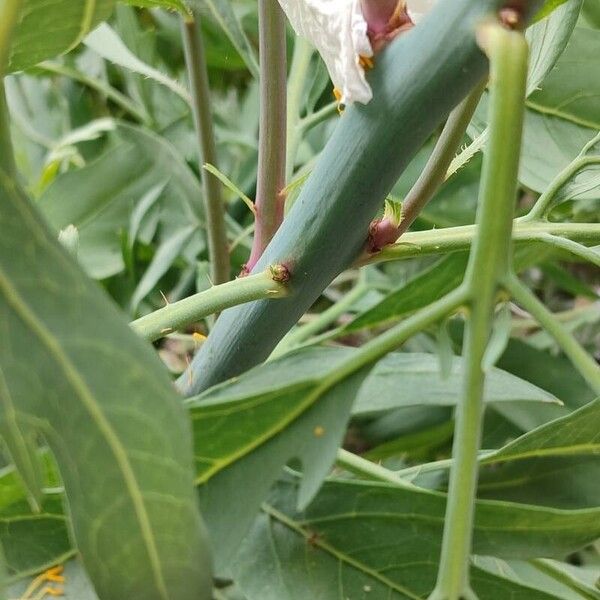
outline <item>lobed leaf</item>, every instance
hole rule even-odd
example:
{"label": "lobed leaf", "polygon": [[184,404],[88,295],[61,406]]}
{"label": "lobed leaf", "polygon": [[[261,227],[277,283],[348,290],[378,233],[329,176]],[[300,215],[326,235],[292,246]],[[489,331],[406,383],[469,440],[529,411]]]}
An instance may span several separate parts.
{"label": "lobed leaf", "polygon": [[[160,600],[210,597],[212,585],[208,552],[192,483],[189,426],[169,380],[152,350],[131,332],[125,320],[93,283],[86,279],[70,257],[49,232],[29,202],[4,175],[0,174],[0,224],[4,233],[0,242],[0,371],[5,382],[0,394],[0,415],[4,421],[7,411],[14,405],[16,421],[41,434],[56,458],[69,503],[69,517],[75,541],[98,593],[103,599]],[[16,527],[23,520],[11,524],[7,533],[26,543]]]}
{"label": "lobed leaf", "polygon": [[[329,480],[306,511],[298,511],[295,506],[295,496],[299,480],[281,481],[242,546],[234,567],[234,574],[248,600],[284,600],[297,597],[293,590],[302,589],[302,597],[317,597],[323,600],[358,597],[381,599],[424,599],[434,587],[441,542],[446,500],[444,495],[417,489],[404,489],[388,484],[357,481]],[[506,558],[558,556],[582,546],[599,534],[599,509],[585,511],[561,511],[497,502],[477,501],[474,534],[474,553]],[[473,586],[480,600],[497,600],[501,598],[551,600],[554,596],[473,566],[471,575]],[[277,568],[257,570],[256,564],[276,564]]]}

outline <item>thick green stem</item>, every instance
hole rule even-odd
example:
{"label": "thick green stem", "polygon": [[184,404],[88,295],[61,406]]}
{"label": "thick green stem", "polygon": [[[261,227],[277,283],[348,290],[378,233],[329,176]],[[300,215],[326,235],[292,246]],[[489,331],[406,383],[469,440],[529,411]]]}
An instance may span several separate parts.
{"label": "thick green stem", "polygon": [[278,269],[269,269],[265,272],[224,283],[166,306],[132,322],[131,327],[141,336],[150,341],[154,341],[171,333],[176,330],[194,323],[212,314],[218,313],[224,309],[254,300],[265,298],[276,298],[285,296],[287,292],[285,282],[276,281]]}
{"label": "thick green stem", "polygon": [[564,326],[535,296],[525,285],[521,283],[515,275],[510,275],[505,281],[506,289],[522,307],[534,317],[547,332],[551,334],[573,364],[588,383],[595,393],[600,394],[600,367]]}
{"label": "thick green stem", "polygon": [[475,597],[469,585],[469,570],[478,468],[477,460],[480,443],[484,405],[483,394],[485,375],[482,364],[492,328],[497,292],[502,279],[509,273],[511,266],[511,235],[516,197],[526,84],[528,48],[524,35],[520,32],[510,31],[495,23],[483,25],[480,30],[480,39],[490,59],[491,68],[490,129],[490,140],[484,162],[478,216],[478,229],[465,278],[470,298],[470,315],[466,330],[464,347],[465,367],[463,400],[457,409],[453,452],[454,464],[451,471],[442,550],[437,585],[430,598],[437,600],[459,600]]}
{"label": "thick green stem", "polygon": [[285,197],[282,191],[285,187],[286,167],[286,37],[286,23],[285,16],[277,0],[259,0],[260,99],[259,151],[257,179],[256,212],[256,223],[253,247],[246,268],[250,272],[283,222]]}
{"label": "thick green stem", "polygon": [[380,250],[386,246],[393,243],[407,230],[444,182],[450,165],[463,138],[485,88],[486,83],[481,83],[453,110],[448,119],[437,143],[424,169],[416,182],[405,198],[402,204],[402,219],[399,226],[385,218],[374,224],[371,228],[369,245],[371,252]]}
{"label": "thick green stem", "polygon": [[182,34],[192,98],[192,109],[199,147],[200,162],[199,166],[203,189],[212,282],[216,285],[230,280],[230,265],[223,200],[219,181],[201,167],[206,163],[218,165],[212,119],[208,75],[199,19],[196,12],[195,18],[182,16]]}
{"label": "thick green stem", "polygon": [[[403,235],[402,241],[392,246],[388,246],[380,252],[360,261],[359,265],[363,265],[396,260],[403,260],[419,256],[446,254],[451,252],[469,249],[477,233],[477,228],[473,225],[414,232],[409,232]],[[544,221],[534,222],[515,220],[513,231],[513,240],[515,244],[526,244],[537,241],[543,242],[546,235],[579,242],[581,244],[596,245],[600,244],[600,224],[560,223],[553,223]]]}
{"label": "thick green stem", "polygon": [[[378,57],[376,67],[367,73],[374,97],[367,105],[356,104],[347,108],[278,232],[256,266],[256,270],[263,270],[270,264],[286,264],[291,274],[289,297],[272,302],[266,299],[224,311],[192,365],[193,374],[185,373],[177,383],[184,394],[194,394],[244,371],[266,359],[280,340],[310,307],[336,276],[354,262],[364,247],[372,219],[406,167],[428,138],[485,75],[488,64],[476,43],[474,25],[490,18],[508,4],[509,0],[455,0],[451,2],[438,2],[429,15],[419,26],[394,40]],[[540,0],[531,0],[525,5],[529,16],[540,6]]]}
{"label": "thick green stem", "polygon": [[287,98],[287,134],[286,181],[290,181],[293,175],[297,152],[303,131],[299,126],[302,101],[311,60],[314,50],[312,46],[301,37],[296,37],[288,84]]}

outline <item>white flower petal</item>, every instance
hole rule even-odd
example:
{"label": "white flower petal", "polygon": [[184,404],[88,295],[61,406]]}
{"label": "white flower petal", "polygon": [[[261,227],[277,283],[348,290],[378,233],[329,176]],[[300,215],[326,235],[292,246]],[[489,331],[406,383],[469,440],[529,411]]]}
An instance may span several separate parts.
{"label": "white flower petal", "polygon": [[364,70],[359,62],[361,55],[371,57],[373,53],[367,33],[367,24],[362,14],[359,0],[278,0],[297,34],[305,38],[313,44],[322,56],[334,85],[341,93],[341,102],[348,105],[354,102],[367,103],[372,99],[372,91],[366,80]]}

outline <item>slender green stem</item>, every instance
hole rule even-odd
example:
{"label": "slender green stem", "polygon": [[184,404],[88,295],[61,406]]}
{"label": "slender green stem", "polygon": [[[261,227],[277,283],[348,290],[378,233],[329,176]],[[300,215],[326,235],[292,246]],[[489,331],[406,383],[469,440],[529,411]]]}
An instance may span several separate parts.
{"label": "slender green stem", "polygon": [[182,17],[182,35],[184,43],[186,61],[192,96],[192,109],[198,141],[200,158],[199,168],[202,181],[212,281],[216,285],[230,280],[230,265],[223,200],[219,181],[203,169],[202,165],[206,163],[218,165],[211,111],[210,94],[205,54],[198,15],[194,13],[194,17]]}
{"label": "slender green stem", "polygon": [[334,375],[336,382],[341,380],[362,368],[377,361],[389,353],[399,348],[407,339],[450,315],[467,302],[468,296],[466,289],[461,286],[408,318],[378,337],[370,341],[354,353],[350,359],[341,365]]}
{"label": "slender green stem", "polygon": [[438,579],[430,600],[458,600],[475,597],[469,582],[469,570],[478,468],[478,459],[484,407],[483,392],[485,377],[482,363],[491,333],[497,293],[501,279],[509,273],[511,266],[510,253],[524,110],[528,49],[524,35],[520,32],[509,31],[497,24],[485,24],[480,31],[480,39],[491,61],[490,140],[484,162],[478,216],[478,233],[474,241],[465,281],[470,297],[470,317],[466,328],[464,348],[465,364],[463,400],[457,408],[453,455],[455,461],[451,470],[448,501]]}
{"label": "slender green stem", "polygon": [[402,219],[399,226],[395,223],[385,218],[372,226],[370,234],[370,251],[378,251],[397,240],[412,224],[446,179],[448,169],[458,149],[484,90],[487,82],[482,82],[451,112],[438,141],[426,165],[418,179],[405,198],[402,204]]}
{"label": "slender green stem", "polygon": [[298,147],[301,140],[302,130],[298,127],[302,105],[302,101],[311,60],[315,49],[302,37],[296,37],[288,83],[287,100],[287,132],[286,181],[290,181],[293,175]]}
{"label": "slender green stem", "polygon": [[529,221],[538,220],[544,217],[551,208],[556,196],[563,187],[581,170],[591,165],[600,165],[600,156],[581,156],[571,163],[555,178],[547,189],[540,197],[527,215],[522,218],[521,221]]}
{"label": "slender green stem", "polygon": [[373,480],[387,482],[391,483],[399,487],[410,489],[417,489],[415,486],[397,476],[396,473],[388,469],[347,451],[343,449],[339,449],[337,453],[336,462],[337,466],[355,474],[363,476]]}
{"label": "slender green stem", "polygon": [[171,333],[176,330],[196,322],[212,314],[217,313],[229,307],[264,298],[276,298],[285,296],[287,292],[285,284],[274,279],[273,271],[269,269],[265,272],[231,281],[213,287],[207,290],[166,306],[132,322],[131,327],[141,336],[150,341],[154,341]]}
{"label": "slender green stem", "polygon": [[574,241],[549,234],[545,234],[532,239],[532,241],[538,241],[568,252],[573,255],[583,259],[595,265],[600,267],[600,253],[593,249],[585,246]]}
{"label": "slender green stem", "polygon": [[600,367],[564,326],[535,296],[515,275],[511,275],[505,279],[505,286],[507,290],[519,304],[537,320],[547,332],[551,334],[573,364],[595,392],[600,395]]}
{"label": "slender green stem", "polygon": [[151,117],[146,113],[143,107],[138,105],[135,101],[103,81],[92,77],[75,68],[50,61],[46,61],[39,64],[36,68],[46,72],[67,77],[84,85],[104,96],[122,109],[135,119],[144,124],[151,124]]}
{"label": "slender green stem", "polygon": [[259,23],[260,99],[259,154],[258,160],[256,208],[256,226],[253,247],[246,268],[248,272],[252,269],[279,228],[283,220],[285,199],[283,192],[286,174],[286,77],[286,23],[285,16],[277,0],[259,0]]}
{"label": "slender green stem", "polygon": [[402,209],[403,217],[399,230],[400,235],[406,231],[446,179],[448,168],[459,147],[485,88],[487,84],[487,79],[477,86],[451,113],[431,156],[417,181],[404,200]]}
{"label": "slender green stem", "polygon": [[331,102],[317,111],[310,114],[300,120],[298,126],[304,134],[317,125],[333,116],[337,114],[338,110],[337,102]]}
{"label": "slender green stem", "polygon": [[[385,248],[380,252],[364,259],[358,264],[363,265],[395,260],[403,260],[419,256],[445,254],[450,252],[468,249],[472,245],[477,233],[477,227],[472,225],[405,233],[399,243]],[[513,241],[517,244],[525,244],[537,241],[543,241],[543,236],[549,235],[592,245],[600,244],[600,224],[586,223],[554,223],[543,221],[523,221],[518,219],[514,222]]]}
{"label": "slender green stem", "polygon": [[329,308],[321,313],[312,321],[303,326],[291,331],[280,343],[274,352],[274,356],[286,353],[291,349],[303,344],[307,340],[335,322],[362,297],[369,291],[369,286],[361,282],[357,285],[338,302],[334,304]]}
{"label": "slender green stem", "polygon": [[576,596],[580,597],[586,600],[600,600],[600,592],[592,589],[577,579],[571,576],[567,571],[555,566],[553,562],[547,559],[532,559],[528,562],[539,570],[558,582],[576,592]]}

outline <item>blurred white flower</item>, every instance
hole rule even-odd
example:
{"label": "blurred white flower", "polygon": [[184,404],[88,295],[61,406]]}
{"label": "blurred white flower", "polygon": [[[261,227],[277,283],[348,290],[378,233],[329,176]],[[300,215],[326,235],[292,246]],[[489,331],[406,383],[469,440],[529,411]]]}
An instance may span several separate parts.
{"label": "blurred white flower", "polygon": [[373,53],[367,33],[368,26],[363,16],[359,0],[278,0],[297,34],[305,38],[313,44],[322,56],[334,85],[339,92],[339,101],[343,104],[350,104],[354,102],[368,103],[372,97],[371,89],[365,78],[364,70],[360,63],[360,56],[371,57]]}
{"label": "blurred white flower", "polygon": [[407,0],[406,4],[408,14],[413,23],[417,24],[433,7],[436,1],[437,0]]}
{"label": "blurred white flower", "polygon": [[399,0],[396,10],[387,30],[378,33],[371,44],[369,25],[364,17],[361,5],[365,2],[373,2],[376,10],[378,0],[278,0],[297,34],[305,38],[313,44],[319,52],[326,65],[335,88],[336,97],[341,104],[348,105],[354,102],[367,103],[372,99],[372,91],[365,78],[364,65],[372,66],[370,59],[376,50],[393,38],[398,32],[419,21],[431,8],[436,0]]}

